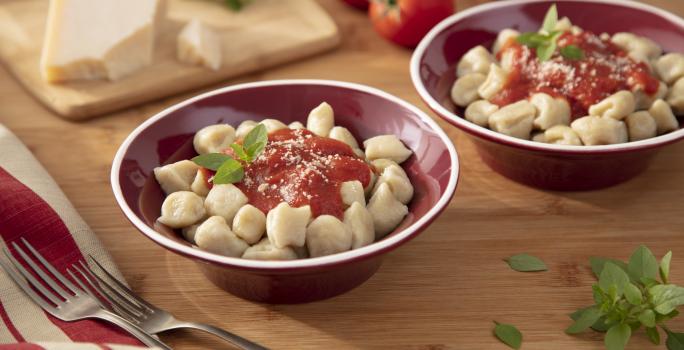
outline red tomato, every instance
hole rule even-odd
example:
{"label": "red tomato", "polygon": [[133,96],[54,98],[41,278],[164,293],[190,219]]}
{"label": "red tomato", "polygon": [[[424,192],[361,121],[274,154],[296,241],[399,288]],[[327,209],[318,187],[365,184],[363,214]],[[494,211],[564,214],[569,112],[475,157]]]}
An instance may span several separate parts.
{"label": "red tomato", "polygon": [[411,48],[414,48],[427,33],[433,27],[442,20],[454,13],[454,0],[372,0],[370,3],[369,15],[377,32],[384,37],[400,45]]}
{"label": "red tomato", "polygon": [[361,10],[367,10],[369,6],[369,0],[342,0],[345,2],[349,5]]}

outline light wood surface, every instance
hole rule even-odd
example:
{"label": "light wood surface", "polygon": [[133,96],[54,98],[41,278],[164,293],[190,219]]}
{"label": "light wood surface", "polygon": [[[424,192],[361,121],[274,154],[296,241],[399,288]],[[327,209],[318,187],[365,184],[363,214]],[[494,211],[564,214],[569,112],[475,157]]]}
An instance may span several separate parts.
{"label": "light wood surface", "polygon": [[[115,82],[104,80],[71,82],[60,84],[52,84],[42,81],[39,69],[39,64],[45,28],[48,0],[5,0],[0,3],[0,58],[9,70],[24,84],[26,88],[51,109],[68,119],[84,119],[222,81],[247,72],[259,71],[265,68],[306,57],[334,47],[339,43],[338,31],[330,16],[313,0],[260,0],[245,8],[240,13],[232,12],[223,5],[221,1],[169,0],[168,17],[157,40],[153,64]],[[185,24],[192,18],[199,19],[212,26],[221,37],[223,64],[218,71],[179,62],[176,57],[176,42],[178,34]]]}
{"label": "light wood surface", "polygon": [[[215,324],[276,349],[350,349],[451,350],[506,349],[491,334],[493,320],[515,324],[524,333],[524,350],[603,349],[601,336],[593,332],[571,337],[562,332],[569,324],[568,313],[591,302],[592,278],[587,257],[600,254],[625,259],[638,244],[647,243],[659,257],[670,249],[674,250],[672,281],[684,285],[684,142],[671,146],[659,154],[647,172],[628,183],[602,191],[578,193],[547,192],[516,184],[492,172],[479,159],[465,134],[439,120],[457,146],[462,166],[461,179],[454,200],[441,217],[420,236],[388,256],[378,273],[361,287],[335,299],[304,305],[264,305],[251,303],[226,294],[206,281],[194,264],[155,245],[138,233],[120,213],[109,187],[110,162],[121,141],[137,125],[156,112],[197,93],[181,95],[83,123],[73,123],[58,118],[35,101],[8,72],[0,69],[0,120],[21,137],[51,173],[112,254],[133,288],[145,297],[182,318]],[[412,87],[408,73],[409,51],[394,46],[377,37],[363,14],[343,6],[338,0],[319,1],[334,17],[342,33],[342,49],[321,56],[223,83],[214,87],[238,82],[287,78],[317,78],[346,80],[378,87],[405,99],[427,111]],[[550,272],[527,274],[511,271],[501,259],[523,251],[536,255],[547,261]],[[177,349],[228,349],[211,338],[184,331],[162,337]],[[633,337],[629,350],[665,349],[650,345],[642,331]],[[684,1],[649,0],[680,15],[684,15]],[[674,330],[684,331],[684,317],[670,324]],[[476,1],[459,1],[460,9]]]}

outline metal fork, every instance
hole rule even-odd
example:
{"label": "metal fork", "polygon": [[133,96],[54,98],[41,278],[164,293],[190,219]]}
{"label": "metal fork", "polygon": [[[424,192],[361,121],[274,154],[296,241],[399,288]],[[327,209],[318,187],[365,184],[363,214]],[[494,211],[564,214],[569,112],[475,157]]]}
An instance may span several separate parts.
{"label": "metal fork", "polygon": [[[74,267],[85,279],[111,306],[113,311],[132,322],[150,334],[155,334],[169,330],[184,328],[197,329],[215,335],[244,350],[269,350],[267,348],[227,331],[207,324],[177,320],[172,314],[148,302],[137,295],[112,275],[93,257],[88,257],[107,278],[102,277],[89,266],[80,261],[80,267],[74,264]],[[93,277],[94,281],[87,276]]]}
{"label": "metal fork", "polygon": [[[31,253],[32,257],[14,241],[12,245],[28,268],[21,263],[11,254],[7,248],[3,248],[4,254],[14,267],[14,269],[0,258],[0,264],[10,277],[33,301],[50,314],[64,321],[75,321],[85,319],[99,319],[115,324],[128,332],[146,345],[167,350],[172,350],[168,346],[125,319],[111,312],[100,307],[99,302],[83,290],[77,287],[56,269],[35,249],[22,237],[22,242]],[[45,270],[49,271],[68,291],[61,287]],[[34,273],[41,278],[36,278],[33,274]],[[49,290],[41,281],[48,285]]]}

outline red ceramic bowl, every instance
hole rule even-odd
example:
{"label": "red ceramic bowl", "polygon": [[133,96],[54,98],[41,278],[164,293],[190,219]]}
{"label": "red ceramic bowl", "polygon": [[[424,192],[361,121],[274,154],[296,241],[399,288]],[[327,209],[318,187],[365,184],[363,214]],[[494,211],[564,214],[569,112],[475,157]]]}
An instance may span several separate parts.
{"label": "red ceramic bowl", "polygon": [[623,182],[644,171],[656,152],[666,145],[684,138],[684,129],[646,140],[615,145],[597,146],[568,146],[539,143],[507,136],[469,122],[461,117],[463,110],[455,106],[450,99],[450,89],[455,79],[455,67],[461,56],[471,48],[480,44],[490,48],[499,31],[505,28],[512,28],[522,31],[535,31],[540,27],[545,13],[551,4],[556,3],[560,16],[568,16],[573,23],[585,29],[599,33],[628,31],[651,38],[660,44],[666,52],[684,52],[684,20],[661,9],[631,1],[585,0],[516,0],[512,1],[501,1],[474,7],[458,13],[443,21],[430,31],[414,52],[411,63],[411,75],[413,83],[424,102],[437,114],[469,135],[483,161],[496,171],[513,180],[536,187],[554,190],[586,190],[603,188]]}
{"label": "red ceramic bowl", "polygon": [[[452,143],[440,127],[427,115],[405,101],[374,88],[348,83],[312,80],[292,80],[253,83],[231,86],[201,95],[171,107],[150,118],[131,133],[119,149],[113,162],[111,177],[112,187],[117,201],[127,218],[146,236],[163,247],[193,260],[213,283],[233,294],[250,300],[272,303],[298,303],[324,299],[349,291],[371,277],[379,267],[383,256],[419,234],[443,211],[453,197],[459,174],[457,154]],[[329,256],[292,261],[259,261],[221,256],[194,248],[175,232],[155,223],[165,196],[151,173],[154,167],[195,156],[192,144],[193,134],[204,126],[219,123],[237,124],[248,119],[277,118],[284,122],[305,121],[309,111],[325,100],[333,106],[337,125],[346,126],[360,141],[380,134],[397,134],[415,153],[403,165],[415,188],[415,195],[409,206],[410,213],[393,233],[381,240],[363,248]]]}

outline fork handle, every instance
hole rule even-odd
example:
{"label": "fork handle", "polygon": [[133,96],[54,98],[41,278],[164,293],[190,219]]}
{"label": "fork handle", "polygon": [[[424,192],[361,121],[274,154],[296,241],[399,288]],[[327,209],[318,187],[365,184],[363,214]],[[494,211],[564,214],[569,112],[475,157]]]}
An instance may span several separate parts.
{"label": "fork handle", "polygon": [[217,327],[202,323],[188,322],[181,322],[183,321],[170,325],[169,329],[187,328],[200,330],[214,335],[244,350],[269,350],[269,349],[232,333]]}
{"label": "fork handle", "polygon": [[147,346],[159,348],[165,350],[172,350],[170,347],[158,339],[145,332],[130,322],[117,315],[105,310],[102,310],[92,317],[110,322],[118,326],[128,332]]}

